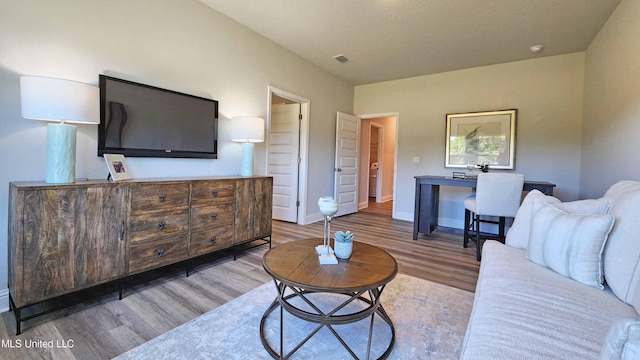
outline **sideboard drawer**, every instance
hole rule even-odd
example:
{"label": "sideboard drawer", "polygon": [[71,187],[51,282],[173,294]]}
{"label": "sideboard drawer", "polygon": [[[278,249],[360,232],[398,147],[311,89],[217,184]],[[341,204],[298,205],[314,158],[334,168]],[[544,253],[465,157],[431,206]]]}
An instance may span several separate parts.
{"label": "sideboard drawer", "polygon": [[195,230],[233,224],[235,213],[235,203],[228,203],[226,204],[193,208],[191,208],[191,229]]}
{"label": "sideboard drawer", "polygon": [[201,181],[192,181],[192,192],[191,205],[207,205],[225,202],[233,202],[235,197],[235,181],[223,180],[205,180]]}
{"label": "sideboard drawer", "polygon": [[136,184],[132,185],[131,196],[131,212],[134,214],[143,211],[152,211],[164,209],[172,209],[178,207],[187,207],[189,204],[189,183],[164,183],[154,184]]}
{"label": "sideboard drawer", "polygon": [[188,236],[186,233],[178,236],[151,240],[132,244],[130,248],[129,269],[129,273],[137,272],[158,267],[180,261],[185,259],[187,255],[187,242]]}
{"label": "sideboard drawer", "polygon": [[165,237],[170,235],[187,234],[189,230],[189,212],[188,208],[180,208],[172,210],[149,213],[144,213],[137,215],[131,215],[130,220],[129,239],[132,243],[152,238]]}
{"label": "sideboard drawer", "polygon": [[225,226],[219,227],[212,229],[193,232],[191,235],[189,250],[189,256],[196,256],[201,255],[220,249],[226,248],[231,246],[233,242],[233,225],[227,225]]}

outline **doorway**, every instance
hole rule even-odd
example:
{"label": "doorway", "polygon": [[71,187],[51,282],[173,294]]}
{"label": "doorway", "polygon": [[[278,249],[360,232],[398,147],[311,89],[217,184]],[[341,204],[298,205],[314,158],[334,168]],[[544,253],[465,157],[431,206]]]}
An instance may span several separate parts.
{"label": "doorway", "polygon": [[277,88],[269,87],[269,108],[267,157],[266,161],[267,169],[267,175],[273,177],[273,199],[272,218],[293,223],[304,224],[306,216],[307,169],[307,158],[309,123],[309,100]]}
{"label": "doorway", "polygon": [[395,193],[395,188],[397,123],[398,113],[384,114],[360,115],[362,129],[360,141],[361,156],[359,160],[360,169],[359,190],[359,211],[393,216],[393,201]]}
{"label": "doorway", "polygon": [[369,152],[369,159],[367,163],[369,164],[368,195],[369,204],[372,200],[378,203],[382,203],[382,182],[381,169],[380,169],[383,159],[384,128],[378,124],[370,121]]}

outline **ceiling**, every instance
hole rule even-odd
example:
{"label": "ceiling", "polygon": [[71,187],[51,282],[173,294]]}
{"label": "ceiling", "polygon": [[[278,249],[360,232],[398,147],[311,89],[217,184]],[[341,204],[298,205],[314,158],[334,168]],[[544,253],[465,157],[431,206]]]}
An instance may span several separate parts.
{"label": "ceiling", "polygon": [[[359,85],[546,56],[584,51],[621,0],[199,0],[204,3],[350,84]],[[532,54],[528,48],[539,43],[545,47],[539,54]],[[331,57],[342,54],[351,60],[346,63],[339,63]]]}

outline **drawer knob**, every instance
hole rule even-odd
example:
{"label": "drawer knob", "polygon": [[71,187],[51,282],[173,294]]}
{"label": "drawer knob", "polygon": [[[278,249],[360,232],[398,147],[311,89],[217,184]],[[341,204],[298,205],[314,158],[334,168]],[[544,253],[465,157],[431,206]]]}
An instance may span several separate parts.
{"label": "drawer knob", "polygon": [[159,230],[164,230],[165,225],[166,225],[165,221],[161,221],[161,222],[157,224],[158,231]]}
{"label": "drawer knob", "polygon": [[165,253],[165,250],[161,248],[160,248],[156,250],[157,256],[158,257],[163,257]]}
{"label": "drawer knob", "polygon": [[216,214],[212,214],[211,216],[211,220],[214,221],[217,219],[217,215]]}
{"label": "drawer knob", "polygon": [[211,244],[215,244],[216,242],[216,237],[214,236],[213,238],[212,236],[210,240]]}
{"label": "drawer knob", "polygon": [[215,198],[217,197],[218,193],[218,191],[216,190],[212,190],[211,193],[212,197]]}
{"label": "drawer knob", "polygon": [[160,194],[158,197],[160,202],[164,202],[165,201],[166,195],[164,194]]}

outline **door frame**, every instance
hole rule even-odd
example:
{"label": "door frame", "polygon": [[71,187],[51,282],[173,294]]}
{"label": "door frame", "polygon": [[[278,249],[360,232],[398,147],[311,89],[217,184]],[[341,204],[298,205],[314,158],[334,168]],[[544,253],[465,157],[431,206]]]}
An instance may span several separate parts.
{"label": "door frame", "polygon": [[[370,119],[390,117],[396,117],[395,125],[394,154],[393,184],[393,188],[392,195],[394,200],[397,199],[397,193],[398,153],[398,140],[400,125],[400,117],[399,112],[389,112],[387,113],[359,114],[356,116],[362,119]],[[396,218],[397,208],[397,201],[393,201],[392,212],[392,218]]]}
{"label": "door frame", "polygon": [[278,96],[295,102],[301,104],[301,111],[302,117],[300,125],[299,154],[300,160],[298,178],[298,197],[299,205],[297,208],[297,224],[306,225],[307,192],[308,166],[308,148],[310,108],[310,100],[300,96],[278,88],[269,85],[268,88],[266,134],[266,145],[267,147],[265,159],[265,168],[268,175],[269,163],[269,153],[268,148],[270,145],[269,137],[271,126],[272,96],[274,94]]}

